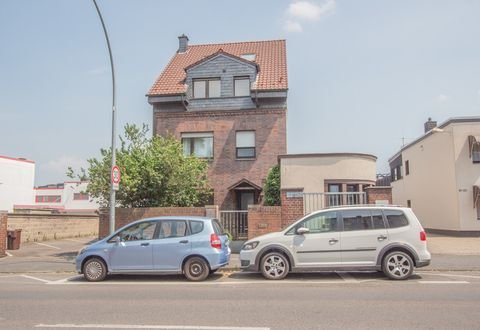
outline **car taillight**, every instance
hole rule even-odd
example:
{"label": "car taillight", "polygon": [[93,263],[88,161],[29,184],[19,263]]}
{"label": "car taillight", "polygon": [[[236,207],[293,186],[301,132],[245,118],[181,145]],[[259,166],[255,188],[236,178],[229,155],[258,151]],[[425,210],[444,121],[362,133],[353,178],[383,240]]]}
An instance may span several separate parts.
{"label": "car taillight", "polygon": [[211,247],[219,249],[221,249],[221,241],[217,234],[213,233],[210,238]]}
{"label": "car taillight", "polygon": [[420,239],[421,241],[425,241],[427,240],[427,236],[425,231],[421,231],[420,234]]}

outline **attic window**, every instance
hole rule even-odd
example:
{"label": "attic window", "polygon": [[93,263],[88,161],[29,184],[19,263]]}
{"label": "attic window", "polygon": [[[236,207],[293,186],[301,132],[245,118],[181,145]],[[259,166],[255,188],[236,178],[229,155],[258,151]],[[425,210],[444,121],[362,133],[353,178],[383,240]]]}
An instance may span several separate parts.
{"label": "attic window", "polygon": [[249,77],[235,77],[234,80],[234,95],[237,96],[249,96],[250,94],[250,82]]}
{"label": "attic window", "polygon": [[213,98],[221,96],[220,85],[220,79],[216,78],[210,79],[195,79],[193,82],[193,98]]}
{"label": "attic window", "polygon": [[242,54],[240,57],[246,60],[251,61],[255,61],[256,57],[256,54],[252,53],[245,53],[247,54]]}

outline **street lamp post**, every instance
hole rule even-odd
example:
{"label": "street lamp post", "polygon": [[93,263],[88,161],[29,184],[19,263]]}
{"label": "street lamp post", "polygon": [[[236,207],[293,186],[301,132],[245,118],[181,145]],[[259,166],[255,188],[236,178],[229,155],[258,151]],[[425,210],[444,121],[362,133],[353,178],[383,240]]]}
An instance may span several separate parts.
{"label": "street lamp post", "polygon": [[[111,170],[116,164],[116,100],[116,92],[115,79],[113,58],[109,39],[105,24],[99,8],[97,4],[96,0],[92,0],[94,4],[102,25],[108,48],[111,67],[112,83],[112,122],[111,151],[112,149]],[[109,229],[109,233],[112,234],[115,229],[115,201],[116,193],[114,187],[113,181],[110,179],[110,206]]]}

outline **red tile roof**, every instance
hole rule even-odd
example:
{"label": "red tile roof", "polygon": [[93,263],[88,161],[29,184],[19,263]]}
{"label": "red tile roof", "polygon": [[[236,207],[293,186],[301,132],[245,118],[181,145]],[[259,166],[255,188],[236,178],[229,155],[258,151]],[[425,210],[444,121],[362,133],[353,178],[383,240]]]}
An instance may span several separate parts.
{"label": "red tile roof", "polygon": [[238,57],[244,54],[256,54],[255,62],[259,67],[259,72],[256,84],[255,89],[260,91],[275,90],[284,90],[288,89],[286,54],[285,40],[270,40],[266,41],[244,42],[216,44],[194,45],[189,45],[188,50],[184,53],[176,53],[169,62],[164,70],[148,92],[147,96],[181,94],[186,92],[187,87],[184,83],[186,73],[184,69],[216,53],[220,50]]}

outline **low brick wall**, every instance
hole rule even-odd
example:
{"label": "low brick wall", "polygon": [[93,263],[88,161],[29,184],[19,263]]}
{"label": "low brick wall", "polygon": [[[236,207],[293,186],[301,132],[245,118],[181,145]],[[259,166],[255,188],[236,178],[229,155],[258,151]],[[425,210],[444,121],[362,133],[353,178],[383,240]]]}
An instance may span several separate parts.
{"label": "low brick wall", "polygon": [[[87,236],[94,236],[98,235],[98,229],[99,217],[96,215],[92,215],[38,214],[8,214],[8,230],[21,229],[21,242],[39,242],[49,240]],[[0,239],[3,232],[0,227]]]}
{"label": "low brick wall", "polygon": [[1,257],[5,256],[6,244],[7,224],[7,212],[5,211],[0,211],[0,257]]}
{"label": "low brick wall", "polygon": [[280,231],[282,228],[281,224],[282,222],[282,207],[278,206],[264,206],[254,205],[248,207],[248,239],[265,234],[272,232]]}
{"label": "low brick wall", "polygon": [[392,204],[392,187],[388,186],[375,186],[373,187],[369,187],[365,189],[365,190],[367,194],[367,203],[370,204],[377,204],[377,202],[381,202],[385,201],[386,203],[388,200],[388,204]]}
{"label": "low brick wall", "polygon": [[[140,219],[161,216],[206,216],[210,208],[206,207],[167,207],[163,208],[159,207],[157,208],[116,208],[115,213],[115,230],[120,228],[129,223]],[[102,209],[99,219],[98,228],[98,234],[99,238],[106,237],[109,233],[109,209]]]}

